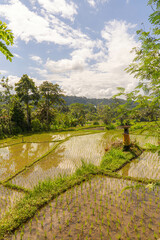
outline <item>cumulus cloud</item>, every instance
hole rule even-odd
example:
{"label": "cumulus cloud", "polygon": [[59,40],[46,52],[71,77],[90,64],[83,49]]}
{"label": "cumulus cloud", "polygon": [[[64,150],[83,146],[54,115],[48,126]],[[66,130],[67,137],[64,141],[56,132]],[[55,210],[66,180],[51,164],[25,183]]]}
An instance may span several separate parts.
{"label": "cumulus cloud", "polygon": [[9,85],[10,83],[13,87],[15,84],[16,83],[20,80],[20,77],[15,75],[8,75],[9,83]]}
{"label": "cumulus cloud", "polygon": [[[43,80],[53,81],[53,83],[57,83],[65,90],[66,94],[71,95],[102,98],[110,97],[117,92],[116,87],[118,86],[125,87],[128,91],[132,89],[136,86],[137,82],[133,77],[127,74],[124,70],[132,61],[134,54],[130,53],[131,49],[137,45],[133,33],[135,26],[124,21],[113,20],[105,23],[101,34],[97,40],[91,38],[78,29],[75,29],[57,17],[57,15],[72,20],[77,13],[77,7],[72,0],[61,0],[63,8],[56,8],[56,6],[60,6],[58,0],[30,0],[30,4],[37,6],[37,4],[41,4],[41,9],[37,10],[35,8],[29,9],[19,0],[10,0],[8,4],[1,4],[0,11],[1,16],[6,18],[9,22],[9,28],[11,28],[14,33],[16,40],[22,40],[29,44],[29,41],[33,41],[39,44],[43,42],[47,43],[49,42],[57,45],[66,47],[70,52],[69,56],[56,60],[49,57],[46,62],[36,55],[30,55],[31,60],[41,65],[41,67],[33,66],[29,68],[38,75],[40,80],[38,78],[33,78],[38,86]],[[108,0],[88,0],[88,3],[93,7],[100,3],[108,2]],[[12,84],[16,82],[21,78],[10,75]]]}
{"label": "cumulus cloud", "polygon": [[78,7],[73,1],[69,1],[67,4],[66,0],[37,0],[38,2],[48,13],[55,14],[62,16],[64,18],[70,19],[72,22],[74,19],[74,15],[78,14],[77,13],[77,9]]}
{"label": "cumulus cloud", "polygon": [[97,6],[96,5],[96,4],[95,0],[88,0],[89,5],[93,7]]}
{"label": "cumulus cloud", "polygon": [[45,65],[45,66],[50,72],[55,73],[64,73],[68,75],[71,71],[76,71],[81,72],[88,68],[90,68],[89,63],[90,65],[90,61],[96,60],[96,61],[101,58],[105,54],[101,51],[94,53],[94,48],[81,48],[83,49],[78,49],[71,52],[70,57],[71,55],[71,59],[62,59],[58,61],[55,61],[48,59]]}
{"label": "cumulus cloud", "polygon": [[0,75],[4,75],[3,76],[7,74],[8,72],[5,70],[0,70]]}
{"label": "cumulus cloud", "polygon": [[21,59],[22,59],[22,58],[19,54],[15,53],[13,53],[14,57]]}
{"label": "cumulus cloud", "polygon": [[105,26],[101,33],[102,37],[103,37],[105,42],[104,43],[106,47],[108,50],[107,61],[104,62],[99,64],[99,69],[104,69],[105,67],[108,72],[109,68],[111,72],[113,68],[125,67],[133,60],[134,54],[134,53],[129,52],[131,51],[133,47],[137,46],[137,44],[135,40],[134,39],[134,35],[128,32],[137,26],[123,21],[112,20],[114,21],[109,21]]}
{"label": "cumulus cloud", "polygon": [[90,39],[87,35],[83,34],[80,30],[74,29],[53,15],[48,15],[44,13],[45,17],[32,10],[32,11],[27,8],[24,4],[18,0],[11,0],[9,4],[3,4],[0,8],[0,12],[1,16],[5,17],[9,22],[9,27],[14,33],[15,38],[19,38],[27,43],[32,40],[36,40],[38,43],[45,42],[51,42],[60,45],[66,45],[72,48],[77,48],[85,46],[87,47],[91,47],[96,43]]}
{"label": "cumulus cloud", "polygon": [[[88,48],[74,50],[70,55],[72,57],[69,59],[62,59],[58,61],[55,61],[48,59],[45,65],[45,68],[48,72],[48,77],[45,71],[45,77],[49,80],[58,82],[60,86],[65,89],[67,95],[73,95],[90,97],[103,98],[108,98],[112,96],[117,93],[117,86],[125,87],[127,91],[131,91],[137,84],[137,80],[133,79],[134,78],[124,71],[124,70],[134,58],[134,54],[130,52],[133,47],[137,46],[137,43],[134,38],[132,31],[135,26],[128,23],[124,21],[113,20],[105,24],[104,28],[101,33],[103,39],[103,43],[99,44],[99,52],[95,54],[94,49],[86,49]],[[89,61],[96,59],[94,64]]]}
{"label": "cumulus cloud", "polygon": [[91,7],[95,7],[99,4],[106,3],[104,2],[108,2],[111,0],[87,0],[87,1]]}
{"label": "cumulus cloud", "polygon": [[39,64],[42,64],[43,62],[41,58],[39,56],[31,55],[30,58],[32,60]]}
{"label": "cumulus cloud", "polygon": [[48,60],[45,65],[47,69],[54,73],[67,73],[71,71],[81,71],[83,70],[85,66],[85,62],[83,60],[79,59],[74,60],[72,59],[73,60],[67,59],[61,59],[63,60],[56,61]]}

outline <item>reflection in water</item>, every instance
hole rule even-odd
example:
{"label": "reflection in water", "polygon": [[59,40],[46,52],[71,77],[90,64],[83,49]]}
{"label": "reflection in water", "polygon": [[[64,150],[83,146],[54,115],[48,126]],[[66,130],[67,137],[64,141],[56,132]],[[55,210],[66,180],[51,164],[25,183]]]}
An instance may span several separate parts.
{"label": "reflection in water", "polygon": [[47,156],[42,160],[26,171],[20,174],[13,179],[12,183],[23,186],[28,188],[32,187],[37,184],[39,180],[43,180],[49,177],[53,178],[58,175],[66,173],[67,174],[74,172],[77,167],[81,166],[82,159],[86,162],[91,162],[95,164],[95,165],[99,165],[102,157],[104,154],[105,148],[111,144],[115,138],[115,133],[111,132],[112,133],[101,133],[82,136],[73,137],[69,140],[60,145],[56,150]]}
{"label": "reflection in water", "polygon": [[36,159],[41,156],[48,151],[54,146],[54,143],[23,143],[25,144],[22,143],[8,147],[0,148],[0,180],[3,180],[13,174],[17,171],[23,168],[27,165],[32,162]]}
{"label": "reflection in water", "polygon": [[143,178],[158,179],[160,178],[160,157],[158,154],[158,152],[154,153],[150,152],[145,152],[137,159],[132,161],[132,162],[128,164],[119,171],[119,175],[120,174],[124,176],[127,176]]}
{"label": "reflection in water", "polygon": [[49,133],[42,133],[40,134],[36,134],[29,136],[25,136],[24,139],[25,142],[42,142],[57,141],[62,140],[70,136],[70,134],[68,133],[61,133],[57,134]]}
{"label": "reflection in water", "polygon": [[1,147],[0,152],[0,163],[4,161],[5,160],[9,160],[9,148],[7,147],[6,147],[2,149]]}

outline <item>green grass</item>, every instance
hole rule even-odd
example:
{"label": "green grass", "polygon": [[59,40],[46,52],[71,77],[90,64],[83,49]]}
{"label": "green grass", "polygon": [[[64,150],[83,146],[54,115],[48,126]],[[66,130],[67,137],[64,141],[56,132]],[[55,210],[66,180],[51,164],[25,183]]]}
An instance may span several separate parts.
{"label": "green grass", "polygon": [[40,183],[35,187],[33,191],[31,191],[18,201],[14,208],[10,209],[6,214],[0,221],[0,239],[3,239],[3,237],[6,233],[10,233],[24,223],[29,219],[34,216],[34,215],[37,211],[39,209],[49,202],[49,201],[53,199],[62,193],[76,185],[79,184],[84,181],[88,180],[91,176],[90,169],[93,174],[97,174],[98,173],[98,169],[91,164],[87,165],[83,163],[81,168],[76,171],[73,175],[69,176],[60,176],[58,177],[54,180],[49,179],[45,181]]}
{"label": "green grass", "polygon": [[135,145],[131,145],[130,150],[128,151],[123,151],[123,149],[117,148],[113,148],[103,156],[100,166],[103,169],[112,171],[116,171],[123,167],[125,164],[129,162],[134,158],[138,156],[142,153],[142,149]]}
{"label": "green grass", "polygon": [[132,153],[128,152],[124,152],[120,149],[118,149],[112,148],[109,152],[105,154],[102,160],[101,165],[100,165],[102,169],[114,171],[118,169],[127,162],[128,162],[135,156]]}
{"label": "green grass", "polygon": [[[49,179],[43,182],[40,182],[33,190],[26,193],[24,197],[17,202],[15,206],[6,213],[0,221],[0,239],[4,239],[4,236],[8,233],[10,233],[19,227],[23,224],[28,220],[34,216],[38,209],[42,208],[46,204],[50,201],[55,198],[62,193],[75,186],[80,184],[84,181],[87,181],[97,175],[104,175],[119,178],[124,178],[118,174],[112,172],[119,168],[134,157],[136,156],[137,152],[141,153],[140,152],[137,147],[132,146],[130,152],[125,152],[121,149],[111,149],[104,157],[102,161],[100,166],[96,166],[90,163],[88,164],[82,161],[82,165],[74,174],[67,176],[60,176],[53,180]],[[128,177],[128,181],[134,179]],[[14,185],[13,188],[17,188]]]}

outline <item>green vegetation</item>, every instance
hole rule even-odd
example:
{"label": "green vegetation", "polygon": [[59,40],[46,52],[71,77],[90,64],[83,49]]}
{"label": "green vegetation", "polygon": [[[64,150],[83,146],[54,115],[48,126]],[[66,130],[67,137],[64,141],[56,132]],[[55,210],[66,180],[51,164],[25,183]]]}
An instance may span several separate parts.
{"label": "green vegetation", "polygon": [[123,151],[122,149],[112,148],[109,152],[105,154],[102,160],[101,165],[100,165],[102,169],[113,171],[116,171],[120,169],[125,164],[129,162],[134,158],[138,156],[142,153],[142,150],[137,146],[132,145],[129,151]]}
{"label": "green vegetation", "polygon": [[[80,103],[70,102],[66,105],[63,99],[72,100],[63,96],[60,86],[45,81],[38,88],[33,80],[24,74],[15,86],[16,93],[13,93],[8,79],[2,78],[0,83],[3,90],[0,94],[0,138],[17,135],[11,138],[7,138],[0,141],[0,149],[7,159],[9,152],[7,147],[15,145],[18,149],[19,144],[23,144],[23,156],[28,146],[27,143],[32,144],[31,156],[27,155],[26,161],[22,162],[23,158],[20,154],[21,163],[17,161],[15,165],[7,162],[11,171],[7,177],[0,181],[0,239],[10,239],[10,234],[14,232],[14,239],[29,239],[33,236],[52,239],[68,239],[73,237],[77,239],[122,239],[160,239],[160,225],[159,221],[160,211],[160,188],[159,172],[155,171],[159,163],[158,151],[160,151],[159,145],[148,142],[144,148],[156,152],[156,158],[152,160],[152,170],[155,174],[154,179],[149,179],[144,175],[129,174],[131,160],[141,155],[144,150],[135,143],[139,136],[142,146],[145,142],[144,137],[153,136],[151,140],[160,140],[160,94],[159,90],[160,86],[159,51],[160,42],[159,38],[160,32],[159,28],[160,18],[159,11],[160,5],[158,0],[149,0],[148,4],[153,6],[154,12],[150,15],[149,20],[153,28],[147,32],[142,29],[137,32],[141,43],[140,48],[135,49],[136,56],[132,63],[126,70],[139,79],[139,86],[131,93],[125,93],[125,89],[119,88],[119,96],[126,96],[126,101],[112,99],[111,103],[87,100],[83,98],[79,99]],[[58,168],[69,170],[72,163],[66,160],[55,167],[46,163],[49,159],[52,164],[56,155],[46,158],[58,146],[71,138],[76,141],[75,137],[99,132],[101,126],[105,126],[107,130],[116,129],[120,125],[131,125],[130,131],[135,140],[127,151],[120,141],[112,143],[115,137],[113,130],[106,140],[106,144],[104,148],[106,152],[99,165],[88,162],[82,160],[81,167],[77,168],[76,158],[74,158],[75,172],[69,175],[69,171],[65,174],[52,179],[48,178],[30,190],[13,182],[14,178],[19,176],[19,184],[23,178],[22,173],[36,175],[32,168],[34,166],[36,172],[44,169],[35,164],[43,162],[46,168],[54,174],[54,170],[58,172]],[[7,26],[0,21],[0,38],[6,45],[13,44],[13,36]],[[34,151],[38,151],[35,143],[44,144],[48,142],[49,149],[41,154],[34,157]],[[11,61],[13,56],[2,42],[0,42],[0,51]],[[61,129],[66,130],[66,137],[50,135],[50,131],[55,131]],[[148,162],[141,170],[146,172],[151,171]],[[57,155],[60,158],[66,145],[61,146]],[[33,132],[39,133],[48,130],[47,136],[38,134],[32,135]],[[68,129],[76,131],[67,135]],[[126,167],[123,175],[121,171],[124,166]],[[75,147],[72,141],[69,146]],[[80,150],[85,151],[83,144]],[[101,145],[102,139],[97,138]],[[85,135],[85,140],[84,145],[88,139]],[[142,89],[145,94],[140,94]],[[141,166],[137,164],[139,171]],[[147,171],[145,169],[147,164]]]}
{"label": "green vegetation", "polygon": [[5,56],[7,60],[12,61],[13,56],[12,54],[7,47],[7,46],[12,45],[13,45],[13,38],[14,40],[13,33],[12,34],[11,30],[7,29],[7,25],[6,23],[2,23],[2,21],[0,21],[0,41],[1,39],[0,44],[0,50],[4,56]]}
{"label": "green vegetation", "polygon": [[[43,206],[47,203],[52,199],[56,197],[65,191],[73,187],[78,184],[80,184],[84,181],[86,181],[96,175],[103,175],[105,174],[110,176],[110,173],[106,169],[113,170],[113,161],[115,164],[119,158],[120,160],[118,163],[119,164],[115,166],[114,171],[117,167],[119,168],[126,162],[130,159],[137,154],[135,152],[134,154],[128,153],[123,153],[122,150],[117,150],[117,154],[115,149],[111,149],[108,155],[113,157],[113,155],[116,156],[115,162],[112,158],[112,165],[110,162],[102,160],[101,166],[99,167],[92,164],[87,164],[84,162],[82,162],[82,166],[78,169],[76,171],[73,175],[69,176],[61,176],[53,180],[50,179],[43,182],[36,186],[33,191],[29,191],[25,196],[25,197],[19,200],[14,208],[5,215],[0,221],[0,231],[2,238],[5,233],[11,232],[27,221],[29,218],[33,217],[37,210]],[[13,185],[8,183],[8,187],[15,189],[17,187]],[[19,190],[24,190],[21,188],[17,188]],[[124,161],[121,161],[122,157]]]}

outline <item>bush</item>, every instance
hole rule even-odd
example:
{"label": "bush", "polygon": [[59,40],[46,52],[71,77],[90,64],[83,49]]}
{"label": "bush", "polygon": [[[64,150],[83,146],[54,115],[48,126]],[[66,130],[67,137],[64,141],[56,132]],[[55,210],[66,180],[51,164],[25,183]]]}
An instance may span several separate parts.
{"label": "bush", "polygon": [[33,132],[37,132],[41,131],[42,127],[41,123],[40,123],[39,119],[34,119],[31,124],[32,130]]}
{"label": "bush", "polygon": [[45,124],[47,123],[42,123],[42,130],[45,131],[49,131],[50,129],[50,125]]}
{"label": "bush", "polygon": [[93,125],[99,125],[99,123],[100,122],[97,121],[93,122]]}
{"label": "bush", "polygon": [[110,124],[106,126],[106,129],[109,130],[116,129],[115,125],[111,124]]}
{"label": "bush", "polygon": [[21,127],[14,125],[12,128],[12,134],[16,135],[22,133],[22,131]]}

